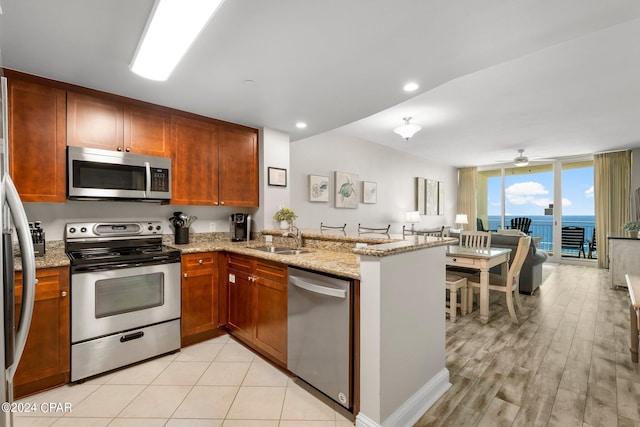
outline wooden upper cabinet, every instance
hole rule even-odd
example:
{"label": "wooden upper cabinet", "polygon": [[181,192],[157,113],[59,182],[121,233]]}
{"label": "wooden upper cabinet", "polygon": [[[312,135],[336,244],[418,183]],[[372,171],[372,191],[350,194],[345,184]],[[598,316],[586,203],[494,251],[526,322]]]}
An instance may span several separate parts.
{"label": "wooden upper cabinet", "polygon": [[124,110],[124,150],[140,154],[164,157],[171,157],[171,152],[170,129],[171,123],[171,119],[169,114],[163,112],[133,106],[125,105]]}
{"label": "wooden upper cabinet", "polygon": [[218,136],[216,126],[206,122],[180,117],[173,117],[171,133],[172,149],[172,204],[185,205],[218,205]]}
{"label": "wooden upper cabinet", "polygon": [[121,151],[123,150],[123,137],[124,105],[115,102],[72,92],[68,92],[67,97],[67,145]]}
{"label": "wooden upper cabinet", "polygon": [[240,129],[221,127],[219,135],[220,153],[220,160],[219,164],[220,174],[219,191],[220,205],[229,206],[259,206],[259,199],[258,142],[257,131],[250,129]]}
{"label": "wooden upper cabinet", "polygon": [[8,74],[8,84],[10,173],[22,200],[26,202],[64,202],[66,198],[66,130],[65,126],[66,116],[66,91],[13,78]]}
{"label": "wooden upper cabinet", "polygon": [[170,157],[171,152],[170,135],[170,115],[162,111],[125,104],[107,99],[69,92],[67,98],[67,145],[128,152],[163,157]]}

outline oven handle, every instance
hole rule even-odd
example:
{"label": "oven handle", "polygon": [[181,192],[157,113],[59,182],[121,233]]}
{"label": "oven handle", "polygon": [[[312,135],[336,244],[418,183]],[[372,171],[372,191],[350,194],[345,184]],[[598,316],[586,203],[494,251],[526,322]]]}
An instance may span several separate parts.
{"label": "oven handle", "polygon": [[143,337],[144,336],[144,332],[143,331],[139,331],[137,332],[121,336],[120,338],[120,342],[123,343],[137,339],[139,339]]}
{"label": "oven handle", "polygon": [[127,268],[141,267],[148,266],[177,263],[181,262],[179,258],[177,259],[169,257],[165,258],[159,257],[147,262],[133,262],[117,264],[95,265],[84,265],[72,266],[71,272],[76,273],[93,272],[115,270]]}
{"label": "oven handle", "polygon": [[151,172],[150,163],[148,162],[144,162],[144,164],[146,172],[146,186],[145,193],[146,191],[145,197],[150,197],[151,193]]}

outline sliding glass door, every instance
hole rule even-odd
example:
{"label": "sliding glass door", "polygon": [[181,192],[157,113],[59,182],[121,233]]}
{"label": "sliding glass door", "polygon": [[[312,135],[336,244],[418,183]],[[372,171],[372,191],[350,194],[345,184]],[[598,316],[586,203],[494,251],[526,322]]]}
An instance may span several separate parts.
{"label": "sliding glass door", "polygon": [[526,218],[526,222],[530,221],[528,232],[533,238],[538,248],[546,250],[554,262],[582,259],[597,258],[597,243],[594,236],[595,221],[593,191],[593,160],[581,160],[559,161],[531,165],[523,167],[510,167],[482,170],[478,171],[477,203],[478,229],[495,230],[512,228],[512,218]]}

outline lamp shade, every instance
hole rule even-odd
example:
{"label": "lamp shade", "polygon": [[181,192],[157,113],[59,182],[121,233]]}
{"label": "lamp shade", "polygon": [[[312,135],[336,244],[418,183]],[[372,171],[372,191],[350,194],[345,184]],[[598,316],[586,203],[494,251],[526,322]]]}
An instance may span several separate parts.
{"label": "lamp shade", "polygon": [[408,223],[418,223],[420,222],[420,218],[419,211],[410,211],[405,213],[405,222]]}
{"label": "lamp shade", "polygon": [[413,124],[410,124],[411,117],[406,117],[402,119],[406,122],[404,124],[395,128],[394,132],[398,134],[406,140],[408,141],[411,137],[421,129],[421,126]]}
{"label": "lamp shade", "polygon": [[468,218],[466,214],[456,214],[455,223],[458,224],[468,224]]}

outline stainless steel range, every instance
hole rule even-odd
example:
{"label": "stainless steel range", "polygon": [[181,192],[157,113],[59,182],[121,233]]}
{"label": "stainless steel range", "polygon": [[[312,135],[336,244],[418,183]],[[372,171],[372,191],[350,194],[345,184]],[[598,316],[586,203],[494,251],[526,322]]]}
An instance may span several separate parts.
{"label": "stainless steel range", "polygon": [[162,245],[162,222],[147,222],[120,222],[68,223],[65,228],[65,239],[66,251],[71,261],[71,381],[76,381],[162,354],[180,349],[180,320],[181,304],[180,281],[180,251]]}

